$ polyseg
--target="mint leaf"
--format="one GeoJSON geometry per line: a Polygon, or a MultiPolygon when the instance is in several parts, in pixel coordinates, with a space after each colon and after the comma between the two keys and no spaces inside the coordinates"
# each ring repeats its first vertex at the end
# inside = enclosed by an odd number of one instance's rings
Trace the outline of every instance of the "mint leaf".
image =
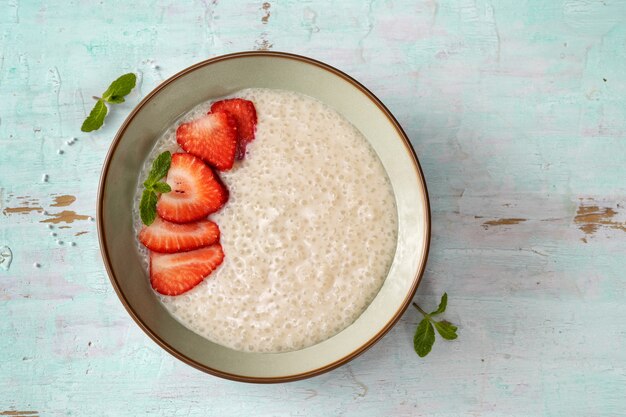
{"type": "Polygon", "coordinates": [[[140,203],[140,215],[143,223],[148,226],[152,224],[156,217],[156,212],[157,196],[155,192],[147,189],[143,191],[142,197],[140,203]]]}
{"type": "Polygon", "coordinates": [[[171,191],[171,187],[166,182],[159,182],[160,179],[166,176],[171,165],[171,154],[168,150],[156,157],[152,164],[148,177],[143,184],[145,188],[140,203],[140,215],[143,223],[148,226],[154,222],[156,215],[157,193],[166,193],[171,191]]]}
{"type": "Polygon", "coordinates": [[[120,103],[125,101],[123,97],[130,93],[131,90],[135,87],[136,83],[136,75],[133,73],[129,73],[121,76],[117,79],[111,83],[107,90],[103,93],[102,98],[104,100],[113,103],[120,103]]]}
{"type": "Polygon", "coordinates": [[[444,293],[442,297],[439,305],[437,309],[431,313],[430,314],[431,316],[440,314],[444,312],[445,312],[447,305],[447,293],[444,293]]]}
{"type": "Polygon", "coordinates": [[[414,350],[420,357],[424,357],[430,352],[435,341],[435,333],[432,325],[429,319],[424,318],[419,324],[416,330],[413,341],[414,345],[414,350]]]}
{"type": "Polygon", "coordinates": [[[419,323],[414,336],[414,348],[417,354],[421,357],[426,356],[430,351],[435,340],[435,327],[442,338],[449,340],[453,340],[457,338],[457,327],[445,320],[437,322],[431,317],[445,312],[447,305],[447,293],[444,293],[437,309],[430,314],[425,312],[417,303],[413,302],[413,306],[423,315],[423,320],[419,323]]]}
{"type": "Polygon", "coordinates": [[[102,98],[98,97],[94,97],[97,101],[90,114],[82,124],[81,129],[84,132],[90,132],[99,129],[103,124],[108,111],[105,102],[118,104],[125,101],[124,97],[136,86],[136,75],[133,73],[128,73],[120,77],[113,82],[102,95],[102,98]]]}
{"type": "Polygon", "coordinates": [[[155,192],[160,193],[167,193],[171,191],[171,188],[167,183],[163,182],[159,182],[155,184],[154,184],[152,188],[155,192]]]}
{"type": "Polygon", "coordinates": [[[86,132],[90,132],[99,129],[103,124],[108,110],[106,105],[103,100],[98,100],[91,111],[88,117],[86,118],[81,127],[81,131],[86,132]]]}
{"type": "Polygon", "coordinates": [[[155,185],[160,179],[166,176],[171,164],[171,154],[169,151],[165,151],[158,156],[153,162],[148,177],[144,183],[144,185],[147,189],[155,185]]]}
{"type": "Polygon", "coordinates": [[[446,321],[442,321],[440,322],[435,322],[434,325],[438,332],[444,339],[449,340],[455,340],[458,336],[456,333],[457,327],[446,321]]]}

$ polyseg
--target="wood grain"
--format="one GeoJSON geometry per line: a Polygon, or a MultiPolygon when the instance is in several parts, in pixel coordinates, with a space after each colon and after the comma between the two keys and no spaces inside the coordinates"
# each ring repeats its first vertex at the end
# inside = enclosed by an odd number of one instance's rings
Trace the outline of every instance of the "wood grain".
{"type": "Polygon", "coordinates": [[[626,410],[626,358],[624,252],[626,235],[626,2],[618,0],[493,1],[489,0],[243,1],[104,0],[100,2],[0,0],[0,246],[10,246],[13,260],[8,271],[0,269],[0,415],[19,416],[111,415],[218,416],[618,416],[626,410]],[[142,97],[167,77],[196,62],[219,54],[252,49],[282,50],[307,55],[335,66],[363,82],[390,108],[411,138],[427,178],[433,214],[433,238],[426,274],[415,301],[426,308],[434,308],[442,292],[449,292],[447,318],[459,326],[459,339],[453,342],[437,341],[430,355],[420,360],[412,350],[412,333],[421,317],[411,309],[383,341],[348,365],[311,380],[275,386],[247,385],[216,379],[183,365],[155,345],[129,318],[108,282],[99,253],[94,221],[98,179],[103,159],[118,126],[142,97]],[[93,104],[91,97],[102,92],[113,78],[130,70],[139,74],[138,86],[125,102],[113,107],[103,129],[89,135],[78,130],[93,104]]]}

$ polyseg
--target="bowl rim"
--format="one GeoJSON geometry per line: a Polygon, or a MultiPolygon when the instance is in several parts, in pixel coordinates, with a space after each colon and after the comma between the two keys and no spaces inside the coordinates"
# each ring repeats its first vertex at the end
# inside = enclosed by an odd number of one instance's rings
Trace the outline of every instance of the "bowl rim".
{"type": "Polygon", "coordinates": [[[408,137],[394,116],[380,100],[368,89],[352,77],[332,66],[320,61],[304,56],[291,53],[274,51],[244,51],[221,55],[199,62],[180,71],[167,79],[157,86],[136,105],[118,130],[110,146],[104,161],[98,188],[97,203],[97,228],[100,251],[107,274],[118,297],[126,310],[139,327],[155,342],[174,357],[199,370],[209,374],[234,381],[250,383],[276,383],[296,381],[319,375],[332,370],[351,361],[369,349],[385,335],[399,320],[410,304],[422,279],[429,254],[431,233],[431,219],[429,195],[423,172],[416,154],[408,137]],[[196,361],[177,351],[143,322],[134,310],[131,304],[119,287],[118,279],[113,272],[107,249],[106,238],[103,221],[103,194],[111,161],[118,145],[133,119],[151,99],[170,83],[196,70],[217,62],[249,57],[270,57],[293,60],[318,67],[348,82],[363,93],[374,103],[393,126],[400,137],[411,159],[424,191],[425,235],[425,244],[422,251],[420,263],[409,292],[394,315],[371,339],[349,354],[333,362],[312,370],[296,374],[273,377],[256,377],[234,374],[212,368],[196,361]]]}

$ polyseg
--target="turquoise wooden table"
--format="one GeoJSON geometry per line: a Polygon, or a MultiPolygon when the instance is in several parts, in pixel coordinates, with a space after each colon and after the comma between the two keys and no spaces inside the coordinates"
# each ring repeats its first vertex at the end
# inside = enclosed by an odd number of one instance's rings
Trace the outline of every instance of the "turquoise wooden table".
{"type": "MultiPolygon", "coordinates": [[[[387,0],[315,1],[98,1],[0,0],[0,245],[11,249],[12,263],[0,273],[0,415],[19,416],[230,416],[610,416],[626,414],[626,182],[626,2],[605,0],[503,1],[472,0],[442,1],[387,0]],[[109,283],[100,257],[94,221],[97,185],[104,156],[118,127],[138,101],[167,77],[192,64],[212,56],[249,49],[281,50],[307,55],[326,62],[354,76],[381,98],[404,126],[422,162],[431,196],[433,223],[430,259],[415,301],[432,308],[445,290],[450,295],[447,318],[459,326],[459,340],[436,343],[430,355],[421,360],[412,350],[412,334],[420,318],[412,308],[381,342],[350,364],[313,379],[282,385],[248,385],[214,378],[189,367],[158,348],[127,315],[109,283]],[[102,92],[110,81],[129,70],[139,74],[139,86],[124,104],[114,107],[104,128],[92,134],[80,133],[80,125],[93,104],[91,96],[102,92]]],[[[8,249],[3,248],[2,265],[8,265],[8,249]]]]}

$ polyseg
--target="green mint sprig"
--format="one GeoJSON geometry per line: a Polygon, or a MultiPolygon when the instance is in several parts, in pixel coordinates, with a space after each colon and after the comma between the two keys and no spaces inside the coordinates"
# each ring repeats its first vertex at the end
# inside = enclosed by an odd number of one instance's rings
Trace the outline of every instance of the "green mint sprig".
{"type": "Polygon", "coordinates": [[[143,184],[145,188],[142,194],[140,205],[140,214],[142,221],[146,226],[150,226],[154,221],[156,217],[156,206],[158,197],[157,194],[166,193],[171,191],[171,187],[166,182],[159,182],[162,178],[166,176],[171,164],[171,154],[168,150],[158,156],[153,162],[148,177],[143,184]]]}
{"type": "Polygon", "coordinates": [[[457,338],[457,327],[445,320],[439,321],[435,321],[432,317],[445,312],[447,305],[447,293],[444,293],[437,309],[431,313],[427,313],[417,304],[413,301],[413,305],[424,317],[418,325],[414,337],[414,350],[420,357],[424,357],[430,352],[435,341],[435,328],[440,336],[447,340],[453,340],[457,338]]]}
{"type": "Polygon", "coordinates": [[[108,109],[105,103],[118,104],[125,101],[124,97],[130,93],[136,84],[136,75],[133,73],[129,73],[123,75],[111,83],[111,84],[102,95],[102,97],[94,97],[97,101],[90,113],[81,126],[81,130],[84,132],[90,132],[99,129],[103,124],[108,111],[108,109]]]}

